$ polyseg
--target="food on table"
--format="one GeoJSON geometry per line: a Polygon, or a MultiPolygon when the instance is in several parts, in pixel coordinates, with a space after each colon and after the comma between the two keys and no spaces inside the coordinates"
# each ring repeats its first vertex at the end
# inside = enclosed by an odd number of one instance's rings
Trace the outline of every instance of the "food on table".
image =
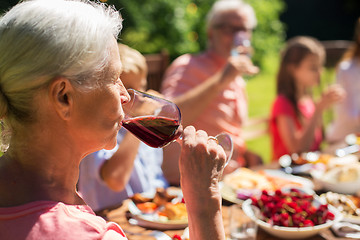
{"type": "Polygon", "coordinates": [[[146,197],[139,193],[135,193],[131,198],[131,199],[135,204],[148,202],[152,201],[152,198],[150,198],[146,197]]]}
{"type": "Polygon", "coordinates": [[[172,237],[172,240],[182,240],[182,237],[180,235],[176,234],[172,237]]]}
{"type": "Polygon", "coordinates": [[[360,217],[360,197],[358,197],[351,195],[341,194],[332,192],[328,192],[323,194],[322,195],[321,193],[320,198],[326,201],[327,203],[332,205],[338,209],[341,213],[345,215],[350,216],[360,217]]]}
{"type": "Polygon", "coordinates": [[[139,210],[144,213],[152,213],[156,211],[158,207],[158,205],[152,202],[145,202],[141,203],[137,203],[136,205],[139,210]]]}
{"type": "Polygon", "coordinates": [[[259,219],[272,225],[288,227],[306,227],[320,225],[330,220],[334,220],[335,216],[332,212],[329,211],[327,204],[320,204],[314,200],[314,196],[297,189],[293,188],[288,191],[284,191],[277,189],[274,194],[270,194],[265,190],[262,191],[261,195],[257,197],[255,196],[251,197],[252,203],[255,206],[260,209],[261,214],[259,219]]]}
{"type": "Polygon", "coordinates": [[[236,190],[241,189],[240,193],[246,195],[248,190],[261,190],[265,189],[271,191],[281,188],[286,187],[302,187],[302,184],[298,182],[289,179],[271,175],[266,173],[265,171],[254,171],[250,169],[246,168],[240,168],[234,172],[225,176],[223,182],[227,185],[236,190]]]}
{"type": "Polygon", "coordinates": [[[330,160],[327,165],[326,164],[328,170],[334,168],[345,166],[358,163],[359,161],[358,157],[357,156],[353,154],[351,154],[341,157],[335,157],[330,160]]]}
{"type": "Polygon", "coordinates": [[[187,219],[187,213],[185,204],[180,202],[181,203],[174,203],[176,204],[170,203],[166,203],[163,210],[159,212],[159,214],[165,216],[170,220],[176,220],[187,219]]]}
{"type": "Polygon", "coordinates": [[[327,170],[326,169],[314,170],[311,173],[311,175],[318,186],[322,187],[324,190],[338,193],[347,194],[354,194],[360,193],[360,163],[355,163],[357,164],[352,164],[341,166],[327,170]]]}
{"type": "Polygon", "coordinates": [[[167,203],[172,201],[172,200],[178,196],[174,195],[170,195],[164,188],[157,188],[157,190],[153,199],[153,202],[160,206],[163,205],[167,204],[167,203]]]}
{"type": "Polygon", "coordinates": [[[354,164],[349,164],[337,167],[338,168],[333,168],[325,172],[322,177],[326,181],[334,183],[355,182],[359,180],[360,178],[360,163],[356,163],[354,164]]]}
{"type": "Polygon", "coordinates": [[[329,154],[322,153],[316,152],[307,152],[299,155],[297,154],[292,154],[291,157],[293,163],[299,165],[310,163],[314,164],[321,163],[326,165],[334,156],[329,154]]]}
{"type": "Polygon", "coordinates": [[[228,185],[235,189],[272,189],[273,187],[272,183],[269,180],[263,173],[258,173],[254,171],[247,168],[241,168],[236,171],[232,173],[225,176],[223,182],[228,185]]]}
{"type": "Polygon", "coordinates": [[[169,194],[167,190],[163,188],[157,188],[154,197],[152,198],[143,197],[143,195],[139,193],[134,194],[131,198],[137,207],[142,213],[147,214],[157,214],[161,219],[166,220],[180,220],[187,219],[187,213],[185,204],[182,198],[178,199],[178,196],[169,194]],[[173,201],[177,199],[179,201],[173,201]]]}

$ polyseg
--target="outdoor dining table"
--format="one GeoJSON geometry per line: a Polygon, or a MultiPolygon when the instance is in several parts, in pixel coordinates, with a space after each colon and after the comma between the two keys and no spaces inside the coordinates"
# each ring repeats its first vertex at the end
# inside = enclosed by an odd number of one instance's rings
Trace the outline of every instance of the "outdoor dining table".
{"type": "MultiPolygon", "coordinates": [[[[130,201],[129,199],[124,201],[121,205],[106,209],[98,213],[99,215],[103,217],[107,220],[115,222],[119,224],[125,232],[129,240],[153,240],[158,238],[147,235],[151,233],[156,229],[151,229],[131,224],[130,225],[129,219],[131,215],[128,210],[128,202],[130,201]]],[[[335,240],[348,239],[336,237],[330,229],[324,231],[319,234],[314,236],[306,239],[313,240],[335,240]]],[[[225,231],[228,238],[228,234],[229,216],[228,218],[229,207],[232,203],[227,202],[223,201],[222,211],[223,215],[223,220],[225,231]]],[[[260,240],[274,240],[281,239],[271,235],[259,228],[258,230],[257,239],[260,240]]],[[[176,234],[182,236],[184,229],[178,230],[168,230],[162,231],[170,237],[172,237],[176,234]]]]}

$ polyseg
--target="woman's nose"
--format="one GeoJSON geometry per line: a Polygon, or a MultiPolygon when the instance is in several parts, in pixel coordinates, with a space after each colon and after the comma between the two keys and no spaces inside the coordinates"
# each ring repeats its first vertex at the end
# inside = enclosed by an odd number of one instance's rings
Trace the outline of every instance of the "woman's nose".
{"type": "Polygon", "coordinates": [[[120,90],[120,95],[122,96],[121,101],[122,104],[124,104],[128,103],[131,99],[131,98],[128,92],[122,82],[121,81],[120,90]]]}

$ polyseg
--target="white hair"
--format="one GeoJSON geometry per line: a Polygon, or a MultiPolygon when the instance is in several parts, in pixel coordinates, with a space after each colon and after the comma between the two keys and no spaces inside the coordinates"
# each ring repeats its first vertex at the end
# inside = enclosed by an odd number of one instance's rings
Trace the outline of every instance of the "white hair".
{"type": "Polygon", "coordinates": [[[30,111],[26,107],[32,96],[31,91],[47,84],[56,76],[63,76],[80,85],[90,85],[89,81],[107,65],[111,36],[117,38],[122,26],[122,20],[120,14],[114,9],[104,4],[92,2],[88,0],[30,0],[19,3],[6,13],[0,20],[0,96],[0,118],[4,117],[9,112],[19,117],[30,111]]]}
{"type": "Polygon", "coordinates": [[[31,103],[38,89],[47,85],[57,76],[67,77],[73,84],[82,89],[90,88],[95,85],[97,77],[105,71],[110,55],[111,37],[117,39],[122,27],[122,19],[120,13],[113,8],[103,3],[95,3],[88,0],[27,0],[19,3],[11,9],[0,18],[0,118],[6,121],[7,126],[13,125],[10,123],[32,121],[35,110],[31,103]]]}
{"type": "Polygon", "coordinates": [[[207,28],[209,28],[213,26],[219,15],[230,10],[240,10],[247,18],[246,27],[249,29],[253,29],[257,26],[257,21],[255,13],[253,8],[249,4],[244,2],[241,0],[217,0],[213,5],[211,9],[207,15],[207,28]]]}

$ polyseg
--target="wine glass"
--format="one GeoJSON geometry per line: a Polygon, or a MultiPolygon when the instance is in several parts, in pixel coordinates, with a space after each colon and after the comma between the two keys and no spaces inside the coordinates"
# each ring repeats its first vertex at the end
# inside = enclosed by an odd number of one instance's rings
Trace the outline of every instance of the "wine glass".
{"type": "MultiPolygon", "coordinates": [[[[180,137],[182,132],[180,127],[181,123],[181,114],[180,110],[176,104],[160,97],[143,92],[132,89],[128,89],[131,100],[122,106],[125,113],[124,119],[122,121],[122,126],[129,131],[146,144],[155,148],[160,148],[164,147],[175,140],[180,137]]],[[[227,157],[227,162],[231,159],[233,148],[233,144],[231,136],[226,133],[221,133],[216,136],[208,138],[215,140],[219,145],[223,147],[227,157]]]]}
{"type": "MultiPolygon", "coordinates": [[[[247,51],[250,51],[251,46],[250,35],[245,31],[238,31],[238,32],[234,34],[233,41],[233,47],[231,51],[231,55],[233,56],[237,56],[241,53],[239,53],[237,48],[240,46],[247,48],[247,51]]],[[[246,55],[248,55],[248,57],[252,57],[251,56],[250,52],[246,52],[246,55]]]]}

